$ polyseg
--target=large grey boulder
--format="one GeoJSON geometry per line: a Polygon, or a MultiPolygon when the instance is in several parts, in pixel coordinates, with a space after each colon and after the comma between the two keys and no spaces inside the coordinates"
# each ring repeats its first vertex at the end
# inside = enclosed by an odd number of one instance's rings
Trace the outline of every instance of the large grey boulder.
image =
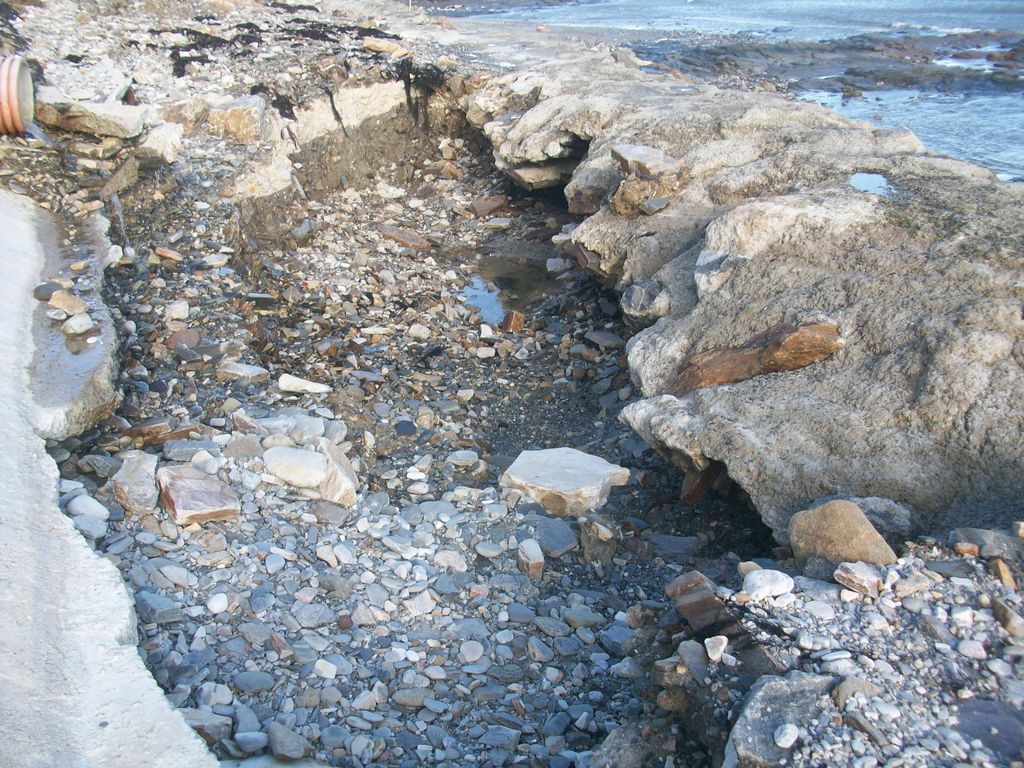
{"type": "Polygon", "coordinates": [[[825,109],[767,92],[733,92],[650,77],[597,51],[574,68],[557,61],[494,79],[468,97],[468,118],[492,140],[497,164],[514,178],[516,168],[577,164],[565,193],[571,208],[587,216],[564,247],[582,267],[624,293],[624,312],[644,329],[627,346],[631,374],[646,399],[625,409],[622,418],[693,480],[722,463],[781,541],[786,542],[788,519],[816,500],[833,496],[886,498],[915,509],[924,528],[938,530],[955,521],[985,527],[1010,523],[1024,491],[1024,474],[1019,472],[1019,436],[1024,430],[1024,255],[1024,232],[1019,224],[1024,187],[999,182],[989,170],[928,154],[913,134],[844,119],[825,109]],[[676,171],[666,205],[650,215],[614,205],[623,184],[643,191],[651,166],[619,161],[612,148],[624,144],[676,171]],[[859,192],[850,181],[856,172],[883,175],[893,194],[859,192]],[[807,329],[827,330],[810,349],[807,329]]]}

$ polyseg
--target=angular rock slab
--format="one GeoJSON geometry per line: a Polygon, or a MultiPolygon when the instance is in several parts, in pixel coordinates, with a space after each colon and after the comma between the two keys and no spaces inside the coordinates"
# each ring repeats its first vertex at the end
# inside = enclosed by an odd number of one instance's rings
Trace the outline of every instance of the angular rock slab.
{"type": "Polygon", "coordinates": [[[88,133],[99,136],[110,136],[120,138],[131,138],[137,136],[143,131],[145,124],[145,107],[114,103],[80,102],[67,97],[58,90],[49,86],[42,86],[36,89],[36,116],[39,122],[68,130],[88,133]]]}
{"type": "Polygon", "coordinates": [[[560,515],[583,515],[604,505],[613,486],[625,485],[629,479],[629,470],[596,457],[568,447],[535,451],[524,451],[500,478],[500,486],[517,488],[551,512],[560,515]]]}
{"type": "Polygon", "coordinates": [[[184,526],[192,523],[232,519],[240,513],[240,501],[232,489],[221,481],[189,465],[163,466],[156,475],[160,491],[160,498],[175,524],[184,526]]]}
{"type": "Polygon", "coordinates": [[[775,730],[786,723],[804,723],[814,721],[822,710],[832,705],[828,695],[834,681],[832,677],[794,671],[784,676],[763,676],[753,686],[743,710],[732,730],[725,751],[725,764],[741,768],[772,768],[783,764],[790,756],[790,750],[779,747],[774,738],[775,730]]]}
{"type": "Polygon", "coordinates": [[[319,490],[321,495],[325,500],[339,504],[346,507],[351,507],[356,503],[359,484],[358,476],[349,460],[334,443],[325,438],[319,438],[317,445],[320,452],[327,460],[325,477],[321,482],[319,490]]]}
{"type": "Polygon", "coordinates": [[[111,481],[115,498],[127,513],[139,515],[156,509],[159,495],[155,480],[155,475],[158,461],[157,456],[136,450],[126,452],[120,469],[112,476],[111,481]]]}
{"type": "Polygon", "coordinates": [[[328,464],[326,457],[321,453],[285,446],[276,446],[265,451],[263,458],[267,471],[283,481],[295,487],[306,488],[317,488],[327,478],[328,464]]]}

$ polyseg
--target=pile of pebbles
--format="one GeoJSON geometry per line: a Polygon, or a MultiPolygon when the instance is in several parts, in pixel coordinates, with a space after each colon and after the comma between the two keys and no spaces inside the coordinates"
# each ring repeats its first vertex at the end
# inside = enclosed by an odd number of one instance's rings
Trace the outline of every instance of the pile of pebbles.
{"type": "MultiPolygon", "coordinates": [[[[219,135],[199,127],[181,137],[176,158],[127,180],[107,206],[119,245],[104,294],[122,339],[121,407],[92,431],[48,446],[61,471],[61,505],[135,592],[142,654],[168,698],[221,758],[316,759],[330,765],[706,765],[722,748],[674,717],[685,706],[664,691],[685,688],[723,743],[734,727],[790,764],[871,765],[1006,764],[1016,741],[998,742],[1017,721],[1006,710],[1020,707],[1018,551],[995,582],[980,554],[926,541],[872,578],[851,566],[865,590],[800,576],[791,562],[767,560],[768,534],[727,497],[727,481],[697,509],[678,504],[672,471],[615,417],[634,396],[623,351],[628,335],[611,294],[561,258],[556,246],[575,223],[562,207],[515,193],[491,163],[479,136],[419,133],[370,180],[304,201],[306,218],[286,245],[253,248],[228,190],[273,142],[219,135]],[[525,449],[572,447],[629,469],[629,479],[603,505],[556,515],[499,478],[525,449]],[[706,590],[737,625],[726,634],[696,630],[666,587],[681,580],[706,590]],[[757,741],[749,704],[779,694],[810,701],[757,741]],[[505,306],[502,318],[485,320],[472,298],[482,289],[505,306]],[[745,668],[753,648],[774,676],[760,682],[745,668]],[[532,304],[512,296],[527,273],[532,304]],[[1007,723],[996,735],[964,723],[1007,723]]],[[[138,15],[81,19],[59,1],[44,16],[27,7],[19,28],[71,96],[98,99],[121,87],[117,74],[130,71],[134,99],[189,112],[189,92],[260,95],[286,112],[340,77],[362,84],[387,81],[407,53],[382,32],[300,8],[251,8],[200,22],[184,3],[177,21],[138,15]],[[241,55],[264,42],[260,57],[241,55]]],[[[133,149],[132,141],[58,135],[60,154],[35,142],[4,139],[0,168],[6,187],[31,195],[74,225],[104,204],[99,197],[133,149]]],[[[736,738],[736,759],[757,760],[736,738]]]]}

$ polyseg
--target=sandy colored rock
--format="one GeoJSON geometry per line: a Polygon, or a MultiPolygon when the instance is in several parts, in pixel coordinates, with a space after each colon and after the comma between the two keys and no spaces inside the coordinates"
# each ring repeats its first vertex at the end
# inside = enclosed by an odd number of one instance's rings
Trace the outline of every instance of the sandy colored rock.
{"type": "Polygon", "coordinates": [[[1024,424],[1024,370],[1019,285],[1024,236],[1017,224],[1024,197],[1021,185],[1001,183],[985,168],[928,154],[911,132],[847,120],[814,104],[793,102],[775,93],[658,82],[607,54],[592,52],[570,67],[547,61],[492,79],[469,95],[467,118],[490,139],[497,166],[522,184],[524,175],[561,166],[570,172],[565,197],[585,218],[562,249],[599,279],[625,293],[624,311],[647,327],[629,341],[630,374],[646,400],[627,406],[622,418],[688,476],[718,461],[746,492],[777,538],[786,543],[789,517],[817,499],[835,496],[894,498],[911,506],[931,531],[959,524],[1000,527],[1015,519],[1024,480],[1015,461],[1024,424]],[[739,349],[770,327],[832,325],[845,345],[814,365],[691,391],[680,398],[668,394],[682,367],[702,352],[739,349]],[[685,169],[667,207],[654,216],[619,216],[607,203],[624,174],[612,148],[624,143],[656,148],[685,169]],[[870,166],[898,195],[889,199],[856,190],[849,179],[870,166]],[[948,225],[951,220],[971,221],[969,231],[948,225]]]}
{"type": "Polygon", "coordinates": [[[178,157],[181,150],[184,133],[184,126],[174,122],[165,122],[151,129],[140,143],[136,151],[136,156],[141,159],[156,161],[160,163],[173,163],[178,157]]]}
{"type": "Polygon", "coordinates": [[[500,478],[500,486],[517,488],[553,513],[563,515],[578,515],[599,508],[606,502],[612,486],[625,485],[629,479],[629,470],[596,457],[571,448],[564,447],[537,451],[524,451],[500,478]]]}
{"type": "Polygon", "coordinates": [[[58,90],[50,86],[38,86],[36,90],[36,119],[42,124],[54,126],[67,130],[119,138],[131,138],[139,135],[143,130],[145,123],[145,107],[115,103],[78,102],[65,96],[58,90]]]}
{"type": "Polygon", "coordinates": [[[269,381],[270,375],[268,370],[259,366],[236,362],[227,362],[218,367],[216,374],[217,381],[229,380],[233,380],[248,384],[269,381]]]}
{"type": "Polygon", "coordinates": [[[876,599],[884,583],[881,574],[874,566],[861,562],[843,562],[837,567],[834,573],[834,578],[836,582],[852,590],[876,599]]]}
{"type": "Polygon", "coordinates": [[[110,478],[114,496],[126,513],[140,515],[150,512],[156,508],[159,497],[155,476],[158,460],[156,455],[136,450],[127,452],[122,458],[122,467],[110,478]]]}
{"type": "Polygon", "coordinates": [[[284,392],[318,394],[326,394],[331,392],[332,388],[328,385],[303,379],[289,374],[282,374],[279,379],[278,384],[279,389],[284,392]]]}
{"type": "Polygon", "coordinates": [[[896,554],[874,527],[861,509],[854,503],[842,500],[835,500],[819,506],[799,512],[790,519],[788,532],[790,545],[799,564],[803,564],[809,557],[819,557],[832,562],[860,561],[877,564],[892,564],[896,562],[896,554]]]}
{"type": "Polygon", "coordinates": [[[242,143],[257,143],[267,138],[270,126],[265,101],[261,96],[252,95],[210,105],[207,120],[208,129],[213,133],[226,138],[232,138],[242,143]]]}
{"type": "Polygon", "coordinates": [[[531,580],[536,581],[542,577],[545,563],[544,556],[539,543],[536,539],[527,539],[520,542],[517,551],[517,561],[520,568],[531,580]]]}
{"type": "Polygon", "coordinates": [[[328,460],[322,453],[284,446],[276,446],[264,451],[263,460],[268,472],[292,486],[302,488],[318,488],[328,477],[328,460]]]}
{"type": "Polygon", "coordinates": [[[351,463],[333,442],[325,438],[319,438],[317,442],[318,451],[326,458],[326,473],[320,484],[319,491],[324,500],[347,507],[351,507],[356,503],[359,480],[351,463]]]}
{"type": "Polygon", "coordinates": [[[610,148],[611,157],[618,163],[621,171],[626,174],[639,173],[651,176],[659,176],[680,173],[682,162],[655,148],[633,144],[613,144],[610,148]]]}
{"type": "Polygon", "coordinates": [[[52,294],[47,302],[50,306],[61,310],[70,316],[87,312],[89,307],[84,300],[77,296],[66,290],[57,290],[52,294]]]}
{"type": "Polygon", "coordinates": [[[234,491],[223,482],[189,465],[174,465],[160,468],[156,474],[161,501],[176,525],[183,525],[218,520],[229,520],[240,514],[240,502],[234,491]]]}

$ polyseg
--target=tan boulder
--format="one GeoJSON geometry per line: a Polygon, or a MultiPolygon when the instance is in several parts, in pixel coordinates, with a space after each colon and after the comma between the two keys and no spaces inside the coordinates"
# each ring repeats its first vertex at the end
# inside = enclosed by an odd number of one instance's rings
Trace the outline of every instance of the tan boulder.
{"type": "Polygon", "coordinates": [[[891,564],[896,562],[896,555],[859,507],[850,501],[832,500],[820,506],[798,512],[789,521],[789,535],[790,545],[798,562],[802,564],[810,557],[819,557],[832,562],[862,562],[878,564],[891,564]]]}

